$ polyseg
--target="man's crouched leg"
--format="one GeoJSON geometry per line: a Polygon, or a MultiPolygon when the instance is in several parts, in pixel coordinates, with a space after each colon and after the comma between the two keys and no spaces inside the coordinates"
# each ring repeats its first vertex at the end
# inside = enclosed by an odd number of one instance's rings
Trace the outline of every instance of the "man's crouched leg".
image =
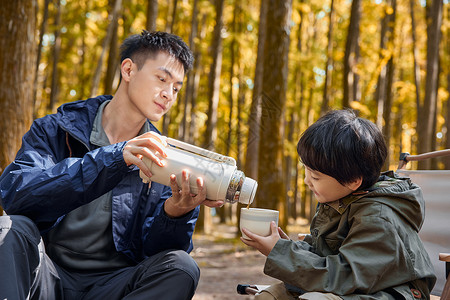
{"type": "Polygon", "coordinates": [[[148,258],[136,267],[136,271],[134,275],[135,280],[134,285],[124,299],[191,299],[196,290],[200,275],[200,271],[197,264],[191,256],[184,251],[180,250],[173,250],[159,253],[148,258]]]}
{"type": "Polygon", "coordinates": [[[52,262],[45,253],[44,245],[39,232],[35,224],[27,217],[16,215],[10,215],[8,216],[0,216],[0,299],[62,299],[62,286],[57,272],[52,262]]]}
{"type": "Polygon", "coordinates": [[[85,296],[84,299],[110,299],[108,300],[119,299],[188,299],[192,298],[196,289],[200,275],[200,271],[196,263],[192,257],[184,251],[180,250],[166,250],[152,256],[135,266],[116,271],[100,279],[96,280],[95,284],[85,296]]]}

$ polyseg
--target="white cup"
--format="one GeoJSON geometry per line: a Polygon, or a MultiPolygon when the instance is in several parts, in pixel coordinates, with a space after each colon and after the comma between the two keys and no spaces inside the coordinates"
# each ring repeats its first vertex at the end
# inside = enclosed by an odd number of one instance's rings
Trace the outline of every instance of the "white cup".
{"type": "Polygon", "coordinates": [[[253,233],[263,236],[267,236],[271,234],[271,230],[270,225],[271,221],[275,221],[278,226],[279,211],[267,209],[255,208],[241,208],[240,223],[240,228],[242,235],[243,239],[251,239],[242,232],[242,228],[246,228],[253,233]]]}

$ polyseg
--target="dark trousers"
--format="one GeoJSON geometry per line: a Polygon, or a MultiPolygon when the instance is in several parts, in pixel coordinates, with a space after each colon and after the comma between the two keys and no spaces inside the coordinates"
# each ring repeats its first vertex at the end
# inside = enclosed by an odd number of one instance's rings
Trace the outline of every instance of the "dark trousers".
{"type": "Polygon", "coordinates": [[[107,272],[84,273],[70,272],[58,266],[47,256],[41,236],[35,224],[29,219],[23,216],[0,216],[0,299],[40,299],[44,300],[61,299],[105,299],[109,300],[120,299],[191,299],[197,286],[200,274],[199,268],[191,256],[182,250],[167,250],[152,256],[135,266],[107,272]]]}

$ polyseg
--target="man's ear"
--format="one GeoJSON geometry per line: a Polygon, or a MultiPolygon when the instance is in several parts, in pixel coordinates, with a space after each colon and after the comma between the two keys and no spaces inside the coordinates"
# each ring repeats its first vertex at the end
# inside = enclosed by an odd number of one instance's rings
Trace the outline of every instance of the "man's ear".
{"type": "Polygon", "coordinates": [[[355,191],[361,186],[362,182],[362,177],[360,177],[351,182],[345,185],[347,186],[347,187],[353,191],[355,191]]]}
{"type": "Polygon", "coordinates": [[[121,64],[121,73],[123,80],[127,81],[128,82],[132,72],[133,68],[133,61],[129,58],[127,58],[123,60],[121,64]]]}

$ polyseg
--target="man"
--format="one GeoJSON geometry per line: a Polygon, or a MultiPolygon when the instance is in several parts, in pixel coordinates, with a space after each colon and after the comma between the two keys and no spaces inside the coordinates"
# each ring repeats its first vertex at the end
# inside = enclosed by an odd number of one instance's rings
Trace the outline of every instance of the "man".
{"type": "Polygon", "coordinates": [[[205,199],[206,192],[201,178],[197,179],[198,193],[195,197],[189,192],[188,173],[184,171],[181,191],[175,180],[171,178],[171,188],[157,183],[144,184],[139,178],[139,168],[148,176],[152,175],[141,159],[145,156],[161,166],[165,163],[151,152],[156,151],[165,156],[164,141],[150,121],[156,122],[172,107],[182,86],[185,73],[192,67],[193,54],[179,37],[167,33],[143,31],[126,39],[121,47],[121,81],[115,96],[102,96],[62,105],[55,114],[36,120],[23,139],[23,143],[14,162],[7,167],[0,178],[0,201],[8,216],[0,217],[0,299],[191,299],[194,293],[199,279],[199,268],[188,254],[192,249],[192,235],[201,204],[213,207],[221,206],[224,201],[210,201],[205,199]]]}

